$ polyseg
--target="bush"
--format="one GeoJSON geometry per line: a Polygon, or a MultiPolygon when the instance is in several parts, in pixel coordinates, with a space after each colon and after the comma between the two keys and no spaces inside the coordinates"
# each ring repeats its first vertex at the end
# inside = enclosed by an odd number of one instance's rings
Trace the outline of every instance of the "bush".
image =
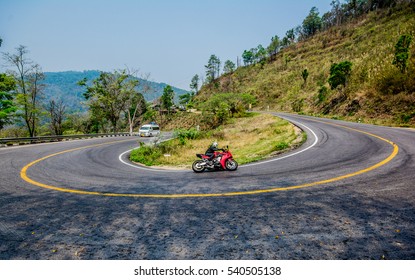
{"type": "Polygon", "coordinates": [[[187,139],[191,139],[192,140],[197,139],[199,138],[201,134],[200,131],[199,131],[194,128],[191,128],[187,130],[183,129],[178,129],[174,131],[174,136],[178,138],[180,145],[185,145],[187,139]]]}
{"type": "Polygon", "coordinates": [[[141,146],[141,147],[132,151],[130,155],[130,160],[134,162],[138,162],[146,165],[147,166],[151,166],[155,164],[156,164],[157,160],[162,154],[162,152],[160,148],[156,146],[141,146]]]}
{"type": "Polygon", "coordinates": [[[340,85],[346,86],[348,78],[350,77],[351,73],[351,71],[352,63],[348,61],[344,61],[337,64],[333,63],[330,68],[330,76],[328,82],[330,85],[332,90],[336,88],[340,85]]]}
{"type": "Polygon", "coordinates": [[[415,112],[411,112],[413,113],[402,113],[400,116],[400,120],[404,123],[408,123],[412,120],[414,119],[415,121],[415,112]]]}
{"type": "Polygon", "coordinates": [[[1,130],[0,131],[0,138],[6,138],[23,137],[28,137],[28,134],[26,129],[22,127],[12,126],[10,127],[5,128],[1,130]]]}
{"type": "Polygon", "coordinates": [[[412,36],[408,34],[406,34],[400,36],[398,41],[395,46],[395,55],[394,59],[392,63],[402,72],[400,73],[405,73],[407,69],[408,65],[409,53],[409,48],[412,40],[412,36]]]}
{"type": "Polygon", "coordinates": [[[318,102],[316,103],[321,103],[325,101],[326,101],[328,93],[328,89],[325,85],[321,86],[318,92],[317,99],[318,97],[318,102]]]}
{"type": "Polygon", "coordinates": [[[299,99],[295,101],[290,105],[292,105],[292,109],[293,111],[299,113],[297,112],[301,112],[304,104],[304,99],[299,99]]]}
{"type": "Polygon", "coordinates": [[[379,78],[378,83],[378,88],[381,93],[386,95],[391,94],[395,95],[399,93],[407,91],[408,86],[409,82],[407,76],[398,71],[394,72],[395,71],[390,71],[385,74],[381,77],[379,78]]]}
{"type": "Polygon", "coordinates": [[[289,146],[289,144],[283,141],[284,142],[281,142],[277,143],[276,148],[277,151],[279,151],[287,149],[289,146]]]}
{"type": "Polygon", "coordinates": [[[63,135],[81,135],[85,133],[78,131],[74,129],[67,129],[69,130],[65,130],[63,133],[63,135]]]}

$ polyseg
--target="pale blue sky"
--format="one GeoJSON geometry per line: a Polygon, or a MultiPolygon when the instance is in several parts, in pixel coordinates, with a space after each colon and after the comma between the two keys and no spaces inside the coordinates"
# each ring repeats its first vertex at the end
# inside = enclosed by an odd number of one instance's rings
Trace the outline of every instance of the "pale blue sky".
{"type": "MultiPolygon", "coordinates": [[[[236,62],[236,58],[245,50],[261,44],[266,47],[274,34],[284,38],[286,31],[301,24],[313,6],[317,7],[321,15],[330,10],[332,0],[258,0],[254,1],[242,0],[212,0],[208,1],[186,0],[169,1],[165,0],[54,0],[0,0],[0,37],[4,40],[0,52],[13,52],[18,45],[27,46],[30,52],[29,57],[40,65],[45,72],[75,70],[97,70],[110,71],[123,68],[139,69],[141,73],[150,73],[152,80],[187,89],[193,75],[205,75],[204,67],[211,54],[216,54],[223,62],[228,59],[236,62]]],[[[0,66],[0,70],[4,71],[4,66],[0,66]]]]}

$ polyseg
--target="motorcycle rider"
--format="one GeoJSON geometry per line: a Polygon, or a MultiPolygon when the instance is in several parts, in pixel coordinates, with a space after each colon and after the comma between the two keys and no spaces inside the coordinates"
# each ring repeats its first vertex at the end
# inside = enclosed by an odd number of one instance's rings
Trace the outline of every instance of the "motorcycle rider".
{"type": "Polygon", "coordinates": [[[212,166],[213,164],[213,160],[215,155],[214,152],[217,151],[221,150],[222,151],[226,151],[222,148],[218,148],[218,144],[215,140],[210,147],[206,150],[205,155],[209,156],[208,163],[209,166],[212,166]]]}

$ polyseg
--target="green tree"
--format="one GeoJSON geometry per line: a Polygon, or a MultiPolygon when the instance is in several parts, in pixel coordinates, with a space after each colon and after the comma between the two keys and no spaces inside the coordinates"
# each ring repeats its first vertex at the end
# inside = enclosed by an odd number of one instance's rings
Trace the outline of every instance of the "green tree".
{"type": "Polygon", "coordinates": [[[68,114],[64,121],[62,125],[63,129],[63,134],[66,135],[77,134],[81,134],[98,133],[99,131],[99,126],[100,124],[96,122],[94,123],[91,121],[90,112],[83,113],[78,112],[74,113],[68,114]]]}
{"type": "Polygon", "coordinates": [[[244,65],[249,65],[253,63],[254,59],[254,54],[252,50],[252,49],[250,50],[244,50],[243,55],[242,53],[242,58],[244,62],[244,65]]]}
{"type": "Polygon", "coordinates": [[[267,51],[269,56],[273,56],[273,55],[277,54],[281,46],[281,43],[279,38],[277,35],[271,38],[271,42],[269,46],[267,47],[267,51]]]}
{"type": "Polygon", "coordinates": [[[223,94],[216,94],[212,96],[203,104],[203,115],[206,116],[205,118],[213,128],[225,122],[229,117],[229,107],[227,103],[223,100],[223,94]]]}
{"type": "Polygon", "coordinates": [[[256,103],[256,99],[253,95],[245,93],[244,94],[236,93],[221,93],[214,95],[207,100],[204,105],[204,111],[210,112],[215,120],[214,125],[219,125],[223,123],[231,117],[243,116],[251,103],[252,106],[256,103]]]}
{"type": "Polygon", "coordinates": [[[12,92],[16,88],[16,84],[13,76],[8,75],[0,72],[0,130],[6,125],[12,123],[13,118],[15,113],[17,109],[16,105],[14,104],[14,100],[12,92]]]}
{"type": "Polygon", "coordinates": [[[289,41],[288,37],[285,36],[285,38],[284,36],[281,42],[281,48],[285,48],[289,46],[290,44],[290,39],[289,41]]]}
{"type": "Polygon", "coordinates": [[[266,58],[267,52],[264,47],[260,44],[256,49],[255,56],[255,61],[258,62],[262,61],[266,58]]]}
{"type": "Polygon", "coordinates": [[[322,26],[322,21],[319,15],[318,9],[314,6],[310,11],[309,15],[305,18],[302,24],[303,35],[307,38],[312,36],[316,33],[321,30],[322,26]]]}
{"type": "Polygon", "coordinates": [[[150,106],[147,106],[146,110],[142,117],[143,119],[143,121],[154,121],[156,120],[157,112],[155,109],[150,106]]]}
{"type": "Polygon", "coordinates": [[[344,61],[337,64],[333,63],[330,68],[330,76],[328,82],[330,85],[332,90],[336,88],[340,85],[346,86],[347,85],[347,81],[351,74],[352,63],[348,61],[344,61]]]}
{"type": "Polygon", "coordinates": [[[199,89],[199,77],[196,73],[196,76],[195,74],[191,80],[190,87],[190,89],[195,93],[193,94],[197,94],[199,89]]]}
{"type": "Polygon", "coordinates": [[[138,80],[130,77],[125,70],[120,71],[116,71],[113,73],[109,73],[101,72],[99,77],[92,82],[92,85],[87,85],[87,80],[85,79],[79,82],[78,84],[85,87],[87,92],[83,93],[91,112],[93,118],[104,124],[103,119],[107,120],[111,123],[114,134],[118,128],[119,121],[123,113],[128,112],[132,106],[132,100],[138,100],[133,96],[137,95],[136,87],[138,84],[138,80]]]}
{"type": "Polygon", "coordinates": [[[295,30],[293,29],[291,29],[286,32],[286,37],[289,43],[289,44],[293,44],[295,41],[295,30]]]}
{"type": "Polygon", "coordinates": [[[228,60],[227,61],[226,60],[224,64],[224,68],[223,70],[225,74],[231,73],[235,71],[236,65],[232,61],[228,60]]]}
{"type": "Polygon", "coordinates": [[[16,103],[18,106],[18,116],[23,118],[30,136],[31,137],[35,136],[41,110],[41,105],[39,100],[43,92],[44,84],[40,83],[44,79],[44,75],[39,65],[33,62],[27,58],[28,51],[26,47],[22,45],[16,48],[16,54],[4,53],[4,58],[8,64],[17,68],[17,72],[12,72],[16,82],[16,103]]]}
{"type": "Polygon", "coordinates": [[[174,96],[174,92],[171,86],[169,85],[167,85],[164,89],[161,98],[162,108],[168,111],[168,114],[170,114],[171,107],[173,106],[174,102],[173,103],[174,96]]]}
{"type": "Polygon", "coordinates": [[[205,65],[206,70],[206,74],[207,80],[208,83],[214,80],[218,77],[219,77],[220,72],[220,68],[221,62],[219,58],[216,55],[212,54],[209,59],[207,65],[205,65]]]}
{"type": "Polygon", "coordinates": [[[408,62],[409,56],[409,50],[412,39],[411,35],[405,34],[407,35],[401,35],[398,40],[398,41],[395,46],[395,55],[394,59],[392,63],[403,73],[405,73],[407,69],[408,62]]]}

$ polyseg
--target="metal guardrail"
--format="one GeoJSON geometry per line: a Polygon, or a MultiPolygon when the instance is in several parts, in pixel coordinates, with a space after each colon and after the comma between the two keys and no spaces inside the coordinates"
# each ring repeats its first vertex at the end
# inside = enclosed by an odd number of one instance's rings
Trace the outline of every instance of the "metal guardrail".
{"type": "Polygon", "coordinates": [[[19,145],[34,144],[39,143],[56,142],[77,139],[98,138],[109,137],[130,136],[130,134],[126,132],[121,133],[117,133],[107,134],[103,133],[95,134],[73,135],[69,135],[47,136],[28,137],[6,138],[0,138],[0,147],[19,145]]]}

